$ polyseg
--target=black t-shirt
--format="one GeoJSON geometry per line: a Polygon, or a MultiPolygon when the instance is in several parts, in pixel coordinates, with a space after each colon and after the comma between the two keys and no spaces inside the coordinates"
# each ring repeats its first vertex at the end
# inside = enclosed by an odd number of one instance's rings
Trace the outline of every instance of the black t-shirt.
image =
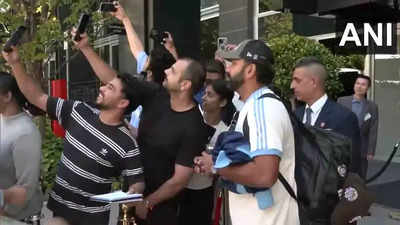
{"type": "Polygon", "coordinates": [[[136,95],[132,101],[143,106],[139,128],[138,142],[142,153],[145,176],[146,188],[145,195],[154,192],[165,182],[173,176],[174,173],[175,163],[186,167],[193,167],[193,161],[194,157],[201,154],[213,132],[213,128],[209,127],[204,123],[203,118],[197,106],[187,111],[181,112],[176,112],[171,109],[169,93],[167,93],[166,89],[154,83],[139,81],[137,80],[134,85],[136,95]]]}

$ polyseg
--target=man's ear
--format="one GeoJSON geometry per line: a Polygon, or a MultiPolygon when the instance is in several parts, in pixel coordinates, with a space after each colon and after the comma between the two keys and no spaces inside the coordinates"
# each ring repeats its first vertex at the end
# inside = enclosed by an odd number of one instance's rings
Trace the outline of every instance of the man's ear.
{"type": "Polygon", "coordinates": [[[181,91],[190,90],[192,87],[192,82],[188,80],[183,80],[180,85],[180,87],[181,91]]]}
{"type": "Polygon", "coordinates": [[[225,98],[220,104],[220,106],[221,108],[226,106],[227,105],[227,101],[225,98]]]}
{"type": "Polygon", "coordinates": [[[255,76],[256,76],[256,65],[254,63],[250,63],[252,64],[247,65],[245,69],[246,76],[249,78],[251,78],[255,76]]]}
{"type": "Polygon", "coordinates": [[[121,99],[118,105],[119,108],[125,108],[129,106],[130,102],[130,100],[126,99],[121,99]]]}
{"type": "Polygon", "coordinates": [[[314,76],[311,76],[312,85],[315,87],[316,87],[318,86],[318,82],[320,82],[320,80],[318,80],[318,78],[314,76]]]}

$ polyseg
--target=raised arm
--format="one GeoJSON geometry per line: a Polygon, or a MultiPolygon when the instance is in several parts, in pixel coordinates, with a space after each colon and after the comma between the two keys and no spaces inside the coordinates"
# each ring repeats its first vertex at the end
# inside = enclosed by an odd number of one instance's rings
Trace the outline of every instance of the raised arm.
{"type": "Polygon", "coordinates": [[[116,12],[112,12],[111,14],[122,22],[124,26],[126,31],[127,37],[129,43],[130,49],[135,58],[138,59],[139,53],[145,50],[144,49],[142,42],[139,37],[134,28],[129,18],[126,14],[124,9],[118,2],[114,2],[114,4],[117,10],[116,12]]]}
{"type": "Polygon", "coordinates": [[[171,33],[167,32],[166,32],[168,36],[167,38],[164,38],[164,46],[172,55],[175,59],[176,60],[178,60],[178,54],[172,37],[171,33]]]}
{"type": "MultiPolygon", "coordinates": [[[[117,76],[117,72],[111,68],[108,64],[106,64],[103,60],[93,49],[89,44],[88,37],[86,33],[80,35],[82,40],[78,41],[79,42],[74,41],[75,47],[81,50],[81,51],[87,59],[89,63],[94,71],[96,75],[103,83],[107,83],[109,82],[117,76]]],[[[71,32],[73,37],[75,34],[75,30],[71,32]]]]}
{"type": "Polygon", "coordinates": [[[2,54],[4,58],[11,67],[12,73],[15,77],[19,87],[21,91],[28,100],[28,101],[44,111],[47,111],[46,107],[47,105],[48,96],[42,89],[39,83],[26,73],[23,64],[21,63],[17,48],[13,47],[13,51],[9,53],[3,51],[2,54]]]}

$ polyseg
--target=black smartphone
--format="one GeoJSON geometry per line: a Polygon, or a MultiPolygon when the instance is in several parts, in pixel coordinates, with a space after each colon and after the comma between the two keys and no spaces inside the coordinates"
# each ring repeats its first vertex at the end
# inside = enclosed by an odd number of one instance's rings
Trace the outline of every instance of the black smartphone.
{"type": "Polygon", "coordinates": [[[90,20],[90,15],[88,14],[82,13],[84,14],[81,14],[77,28],[76,33],[74,37],[75,42],[76,41],[80,41],[81,39],[80,34],[86,33],[85,32],[86,30],[90,20]]]}
{"type": "Polygon", "coordinates": [[[4,51],[7,52],[11,52],[12,50],[11,46],[15,46],[19,44],[24,34],[27,29],[27,28],[23,26],[19,26],[17,30],[13,33],[12,34],[10,38],[5,44],[3,48],[4,51]]]}
{"type": "Polygon", "coordinates": [[[117,10],[114,5],[113,2],[101,2],[100,7],[99,11],[100,10],[102,12],[113,12],[117,11],[117,10]]]}

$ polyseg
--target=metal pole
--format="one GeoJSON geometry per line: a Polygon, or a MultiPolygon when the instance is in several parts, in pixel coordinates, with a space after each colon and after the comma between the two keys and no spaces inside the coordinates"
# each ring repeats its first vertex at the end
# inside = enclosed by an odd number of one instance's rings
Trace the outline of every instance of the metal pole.
{"type": "Polygon", "coordinates": [[[69,45],[67,41],[65,41],[64,44],[64,49],[66,52],[65,61],[66,59],[66,65],[65,63],[66,69],[66,82],[67,88],[66,86],[67,92],[67,99],[69,99],[70,90],[69,89],[70,78],[69,61],[69,45]]]}
{"type": "Polygon", "coordinates": [[[371,85],[370,90],[369,97],[371,101],[375,101],[375,54],[371,54],[370,57],[370,75],[371,85]]]}
{"type": "Polygon", "coordinates": [[[259,34],[258,33],[258,25],[259,9],[259,0],[253,0],[253,8],[254,12],[253,21],[253,39],[258,39],[259,34]]]}

